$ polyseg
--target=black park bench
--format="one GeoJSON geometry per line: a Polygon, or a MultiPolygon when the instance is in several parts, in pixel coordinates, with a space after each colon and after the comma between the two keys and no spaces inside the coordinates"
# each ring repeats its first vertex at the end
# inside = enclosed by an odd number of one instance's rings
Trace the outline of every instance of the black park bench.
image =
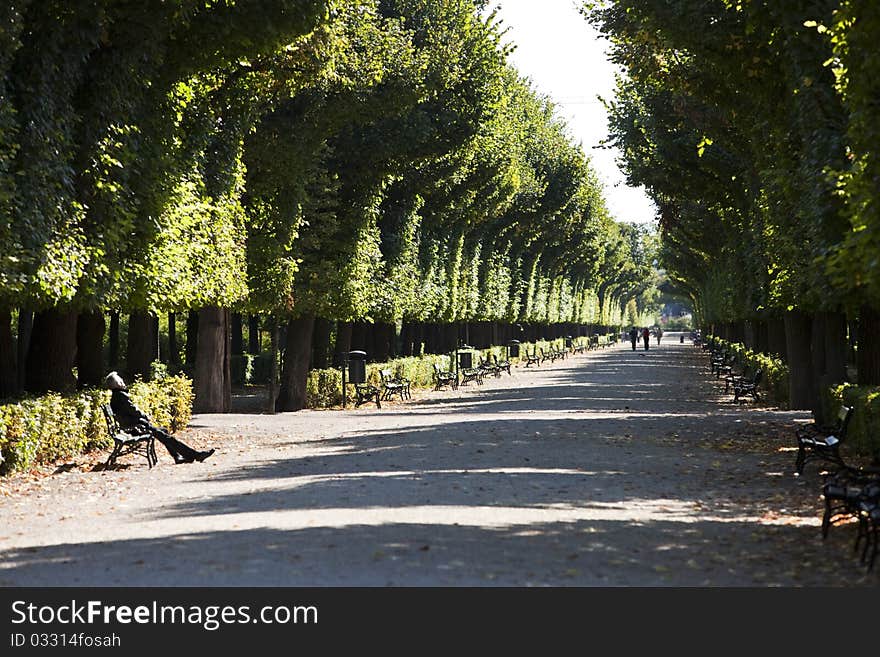
{"type": "Polygon", "coordinates": [[[841,444],[845,441],[849,424],[853,413],[853,407],[848,407],[844,405],[839,410],[836,424],[827,426],[818,425],[814,423],[798,428],[795,433],[797,438],[798,452],[796,459],[796,473],[802,474],[806,463],[815,459],[821,459],[841,466],[845,465],[839,452],[841,444]]]}
{"type": "Polygon", "coordinates": [[[145,457],[151,469],[158,461],[155,451],[155,440],[152,433],[136,434],[126,432],[121,429],[114,415],[110,404],[102,404],[101,408],[107,425],[108,432],[114,444],[105,466],[112,467],[118,457],[129,454],[139,454],[145,457]]]}

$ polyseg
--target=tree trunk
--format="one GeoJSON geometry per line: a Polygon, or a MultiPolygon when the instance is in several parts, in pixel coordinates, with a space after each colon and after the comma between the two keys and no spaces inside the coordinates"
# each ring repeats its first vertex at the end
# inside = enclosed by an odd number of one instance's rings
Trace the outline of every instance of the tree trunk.
{"type": "Polygon", "coordinates": [[[242,315],[239,313],[231,313],[231,353],[234,355],[239,355],[243,354],[243,334],[242,315]]]}
{"type": "Polygon", "coordinates": [[[176,330],[176,313],[172,312],[168,312],[168,319],[169,359],[170,364],[175,365],[179,365],[179,357],[176,330]]]}
{"type": "Polygon", "coordinates": [[[867,306],[861,306],[858,329],[858,384],[863,385],[880,385],[880,314],[874,308],[867,306]]]}
{"type": "Polygon", "coordinates": [[[199,315],[198,311],[189,311],[187,315],[186,330],[185,359],[185,364],[193,369],[196,363],[198,348],[199,320],[199,315]]]}
{"type": "Polygon", "coordinates": [[[270,332],[270,346],[271,356],[270,377],[268,389],[268,400],[267,411],[271,414],[276,413],[276,402],[278,391],[277,383],[278,379],[279,336],[278,321],[273,317],[270,332]]]}
{"type": "Polygon", "coordinates": [[[325,318],[316,317],[314,321],[313,339],[312,368],[317,369],[327,369],[330,365],[329,357],[331,329],[331,322],[325,318]]]}
{"type": "Polygon", "coordinates": [[[152,317],[147,311],[129,314],[127,349],[126,356],[126,371],[130,378],[139,376],[145,381],[150,381],[150,364],[155,358],[155,337],[153,333],[154,323],[152,317]]]}
{"type": "Polygon", "coordinates": [[[198,413],[223,413],[229,411],[228,401],[230,397],[231,381],[227,374],[228,370],[227,363],[229,355],[227,350],[228,340],[228,321],[227,310],[214,306],[201,308],[198,314],[197,352],[195,362],[195,373],[194,388],[195,396],[193,410],[198,413]]]}
{"type": "Polygon", "coordinates": [[[768,323],[764,320],[755,320],[753,326],[755,345],[755,350],[759,353],[766,354],[770,353],[769,342],[768,323]]]}
{"type": "Polygon", "coordinates": [[[769,319],[767,324],[768,328],[768,353],[777,355],[787,362],[787,351],[786,330],[784,320],[777,318],[769,319]]]}
{"type": "Polygon", "coordinates": [[[100,387],[106,374],[104,361],[103,340],[106,326],[103,311],[81,312],[77,321],[77,359],[78,387],[100,387]]]}
{"type": "Polygon", "coordinates": [[[366,342],[367,338],[366,333],[366,326],[364,322],[358,321],[356,322],[352,322],[351,339],[351,350],[365,351],[369,354],[366,342]]]}
{"type": "Polygon", "coordinates": [[[231,313],[228,309],[224,309],[225,336],[223,372],[224,374],[223,399],[223,404],[224,412],[231,412],[232,391],[231,360],[232,351],[231,350],[231,313]]]}
{"type": "Polygon", "coordinates": [[[108,365],[111,370],[117,370],[119,367],[119,341],[120,313],[116,311],[110,313],[109,331],[108,338],[109,351],[108,358],[108,365]]]}
{"type": "Polygon", "coordinates": [[[386,362],[390,360],[392,346],[391,343],[391,335],[393,337],[394,327],[385,323],[375,323],[372,327],[374,337],[373,342],[373,360],[377,362],[386,362]]]}
{"type": "Polygon", "coordinates": [[[847,380],[846,366],[847,350],[847,322],[845,313],[835,312],[824,313],[825,321],[825,343],[824,347],[825,355],[825,373],[828,380],[827,385],[841,384],[847,380]]]}
{"type": "Polygon", "coordinates": [[[18,338],[16,347],[17,355],[16,363],[17,365],[17,387],[19,392],[25,389],[26,375],[27,371],[28,355],[33,326],[34,314],[28,310],[19,309],[18,326],[18,338]]]}
{"type": "Polygon", "coordinates": [[[811,361],[814,404],[813,408],[815,420],[820,424],[828,424],[829,418],[823,403],[823,390],[826,384],[826,356],[825,352],[826,338],[826,330],[825,313],[816,313],[812,316],[811,325],[811,361]]]}
{"type": "Polygon", "coordinates": [[[18,382],[12,330],[12,314],[10,309],[0,307],[0,399],[15,396],[18,391],[18,382]]]}
{"type": "Polygon", "coordinates": [[[286,344],[282,371],[281,384],[275,410],[283,412],[300,410],[306,407],[307,401],[306,389],[309,369],[309,363],[314,325],[314,314],[308,314],[288,322],[286,344]]]}
{"type": "Polygon", "coordinates": [[[250,315],[248,319],[248,353],[255,355],[259,354],[261,351],[260,328],[259,316],[255,315],[250,315]]]}
{"type": "Polygon", "coordinates": [[[51,390],[64,393],[73,391],[77,385],[73,370],[76,360],[76,335],[77,313],[66,308],[54,308],[54,309],[34,314],[33,325],[27,359],[27,369],[25,379],[25,391],[36,394],[43,394],[51,390]]]}
{"type": "Polygon", "coordinates": [[[811,353],[811,318],[803,313],[795,312],[790,312],[785,315],[784,322],[786,335],[787,353],[787,360],[789,371],[790,408],[794,410],[812,410],[819,406],[816,402],[811,353]]]}
{"type": "Polygon", "coordinates": [[[352,332],[353,328],[351,322],[338,322],[336,340],[334,348],[334,354],[344,354],[351,351],[352,337],[352,332]]]}

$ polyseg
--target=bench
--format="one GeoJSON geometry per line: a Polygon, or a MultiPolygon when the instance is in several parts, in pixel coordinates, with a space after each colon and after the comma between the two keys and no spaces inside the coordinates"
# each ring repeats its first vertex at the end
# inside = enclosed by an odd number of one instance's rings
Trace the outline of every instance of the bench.
{"type": "Polygon", "coordinates": [[[543,350],[539,350],[536,346],[530,355],[526,349],[525,355],[526,361],[526,368],[533,364],[540,366],[541,363],[544,358],[543,350]]]}
{"type": "Polygon", "coordinates": [[[155,440],[152,433],[136,434],[129,433],[121,429],[112,411],[110,404],[100,405],[106,422],[109,435],[113,440],[114,446],[104,467],[110,467],[114,465],[118,457],[128,454],[139,454],[144,456],[147,460],[149,467],[152,468],[158,461],[155,451],[155,440]]]}
{"type": "Polygon", "coordinates": [[[824,504],[824,509],[822,523],[822,533],[823,539],[827,537],[831,526],[845,520],[858,517],[863,496],[876,497],[880,492],[880,471],[871,472],[843,465],[839,470],[827,476],[822,486],[822,497],[824,504]]]}
{"type": "Polygon", "coordinates": [[[751,396],[755,401],[759,401],[759,395],[758,388],[763,376],[763,370],[759,368],[755,372],[751,380],[743,378],[733,383],[734,395],[734,403],[744,401],[745,394],[751,396]]]}
{"type": "Polygon", "coordinates": [[[826,538],[832,525],[853,519],[858,519],[858,531],[853,551],[857,552],[862,545],[861,558],[862,564],[867,563],[869,572],[873,567],[877,555],[880,536],[880,468],[872,467],[864,469],[842,466],[838,471],[827,477],[821,491],[825,507],[822,523],[822,537],[826,538]]]}
{"type": "Polygon", "coordinates": [[[476,368],[465,368],[460,370],[461,376],[461,380],[459,384],[463,386],[468,384],[469,382],[474,381],[479,385],[483,385],[483,370],[476,368]]]}
{"type": "Polygon", "coordinates": [[[798,428],[795,433],[797,438],[798,452],[796,460],[796,472],[801,475],[807,462],[817,458],[834,463],[842,467],[846,467],[839,453],[840,446],[846,439],[847,431],[853,412],[853,407],[841,406],[837,418],[837,423],[832,426],[822,426],[815,423],[798,428]]]}
{"type": "Polygon", "coordinates": [[[399,394],[401,401],[411,398],[410,388],[411,384],[408,379],[400,377],[394,377],[390,369],[381,369],[380,374],[382,382],[383,392],[382,399],[390,400],[394,394],[399,394]]]}
{"type": "Polygon", "coordinates": [[[439,391],[445,386],[449,386],[453,389],[458,389],[458,380],[456,374],[450,371],[442,370],[438,364],[434,363],[433,365],[435,382],[435,391],[439,391]]]}
{"type": "Polygon", "coordinates": [[[876,482],[872,493],[867,491],[862,496],[859,503],[859,531],[856,541],[856,551],[861,540],[865,540],[861,558],[862,563],[867,563],[868,572],[872,570],[878,553],[878,542],[880,542],[880,482],[876,482]],[[868,559],[869,549],[871,554],[868,559]]]}
{"type": "Polygon", "coordinates": [[[495,366],[499,374],[503,371],[507,371],[508,375],[512,375],[511,368],[511,363],[508,359],[503,360],[499,360],[497,356],[493,356],[495,362],[495,366]]]}
{"type": "Polygon", "coordinates": [[[380,401],[381,393],[379,388],[369,383],[354,383],[356,397],[355,408],[372,401],[375,401],[377,408],[381,409],[381,405],[380,401]]]}
{"type": "Polygon", "coordinates": [[[482,372],[483,376],[491,374],[498,378],[501,374],[501,370],[497,364],[497,359],[493,361],[491,355],[488,360],[483,360],[481,357],[478,367],[482,372]]]}

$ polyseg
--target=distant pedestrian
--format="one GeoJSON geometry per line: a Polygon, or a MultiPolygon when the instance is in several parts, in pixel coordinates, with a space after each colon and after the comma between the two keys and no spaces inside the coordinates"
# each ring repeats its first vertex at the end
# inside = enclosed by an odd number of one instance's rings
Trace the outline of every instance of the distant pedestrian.
{"type": "Polygon", "coordinates": [[[634,325],[629,332],[629,335],[632,346],[632,350],[635,351],[637,346],[638,336],[638,330],[634,325]]]}
{"type": "Polygon", "coordinates": [[[659,345],[663,334],[662,329],[658,326],[656,333],[657,344],[659,345]]]}
{"type": "Polygon", "coordinates": [[[644,344],[644,349],[649,351],[650,332],[648,328],[644,327],[642,331],[642,337],[644,344]]]}

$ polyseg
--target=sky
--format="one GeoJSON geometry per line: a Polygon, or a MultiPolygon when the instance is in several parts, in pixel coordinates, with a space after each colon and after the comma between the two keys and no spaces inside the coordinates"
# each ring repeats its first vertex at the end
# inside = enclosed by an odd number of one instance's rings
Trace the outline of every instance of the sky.
{"type": "Polygon", "coordinates": [[[567,123],[574,140],[581,142],[605,188],[605,198],[611,215],[618,221],[646,223],[654,221],[655,207],[641,188],[628,188],[623,174],[615,163],[619,153],[618,149],[597,148],[607,136],[606,112],[599,97],[611,99],[613,95],[615,67],[607,61],[605,51],[607,44],[578,12],[579,0],[494,0],[489,7],[500,7],[499,18],[508,30],[504,40],[517,46],[510,58],[511,64],[532,81],[536,90],[551,99],[558,107],[558,113],[567,123]]]}

